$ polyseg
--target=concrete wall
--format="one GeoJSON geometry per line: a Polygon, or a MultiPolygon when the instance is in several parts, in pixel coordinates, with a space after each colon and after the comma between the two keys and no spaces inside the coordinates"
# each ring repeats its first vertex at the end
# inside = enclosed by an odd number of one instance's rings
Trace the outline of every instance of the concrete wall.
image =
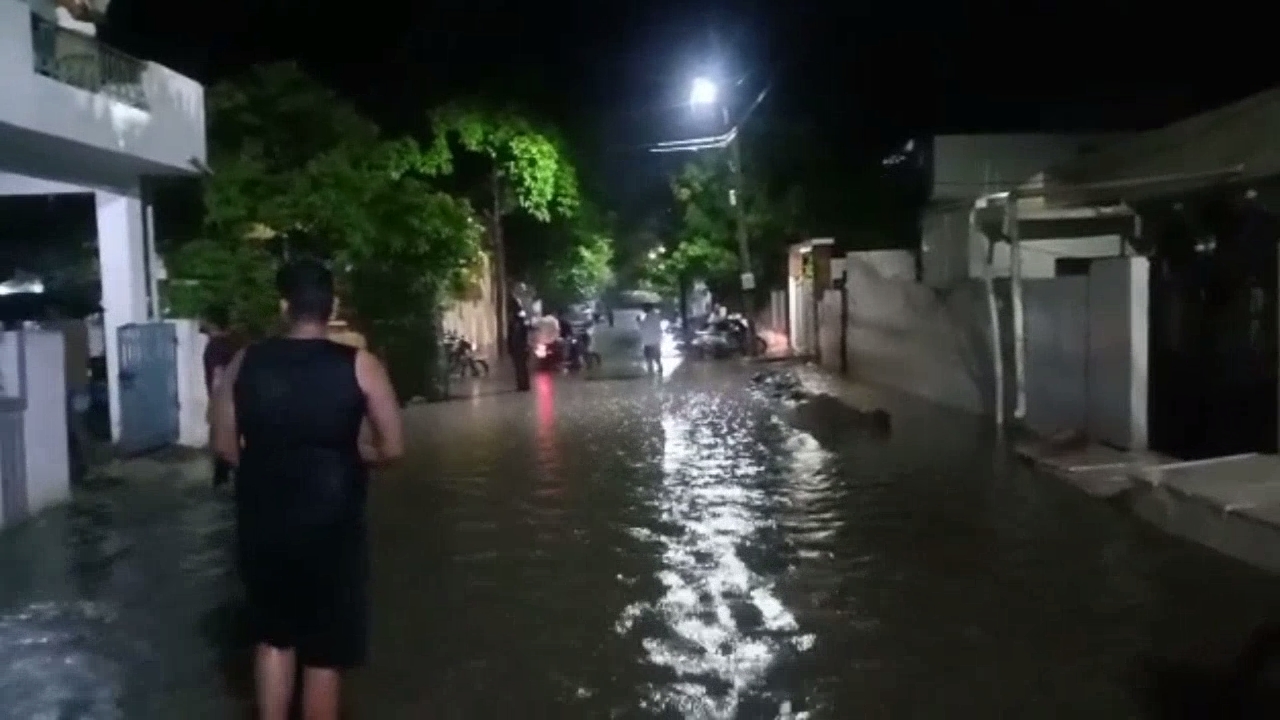
{"type": "MultiPolygon", "coordinates": [[[[943,208],[926,211],[922,217],[921,236],[921,281],[928,286],[944,289],[958,283],[983,277],[990,252],[993,277],[1008,278],[1011,274],[1011,248],[1007,242],[996,241],[989,249],[988,239],[980,233],[970,233],[968,208],[943,208]]],[[[1056,259],[1063,257],[1087,258],[1114,257],[1124,253],[1124,242],[1118,234],[1029,240],[1021,242],[1024,278],[1051,278],[1056,276],[1056,259]]]]}
{"type": "MultiPolygon", "coordinates": [[[[59,331],[27,330],[25,339],[27,383],[27,409],[24,419],[28,492],[28,511],[34,514],[51,505],[65,501],[70,496],[70,476],[66,381],[63,340],[59,331]]],[[[6,333],[6,344],[13,345],[14,332],[6,333]]]]}
{"type": "Polygon", "coordinates": [[[1089,324],[1089,278],[1085,276],[1069,276],[1052,279],[1028,280],[1023,285],[1025,325],[1027,414],[1025,420],[1030,429],[1046,435],[1066,430],[1084,430],[1087,419],[1087,379],[1089,324]]]}
{"type": "MultiPolygon", "coordinates": [[[[1065,430],[1083,430],[1097,441],[1123,448],[1142,449],[1146,447],[1148,298],[1147,259],[1139,257],[1095,259],[1089,275],[1027,280],[1023,283],[1025,325],[1027,414],[1024,420],[1030,429],[1047,434],[1065,430]]],[[[977,413],[993,413],[996,385],[987,297],[983,284],[969,280],[945,292],[886,275],[861,253],[849,253],[845,261],[848,314],[845,349],[850,374],[859,380],[900,389],[946,406],[977,413]]],[[[996,281],[997,307],[1001,331],[1006,417],[1012,421],[1016,400],[1014,338],[1007,282],[996,281]]],[[[839,304],[827,300],[819,313],[824,366],[834,370],[840,367],[827,348],[839,342],[839,304]]]]}
{"type": "Polygon", "coordinates": [[[1089,337],[1087,425],[1092,438],[1105,444],[1127,449],[1146,449],[1147,443],[1149,309],[1149,262],[1145,256],[1094,260],[1089,275],[1089,337]]]}
{"type": "MultiPolygon", "coordinates": [[[[18,0],[0,0],[0,99],[0,129],[28,132],[34,137],[6,148],[6,154],[20,154],[24,148],[33,151],[25,156],[33,162],[57,165],[58,155],[77,156],[76,143],[127,159],[139,159],[135,173],[145,172],[146,165],[154,166],[150,172],[193,172],[191,160],[206,161],[204,90],[199,83],[155,63],[144,62],[139,80],[147,105],[146,109],[136,108],[102,93],[91,92],[36,73],[30,6],[18,0]],[[35,148],[30,146],[43,140],[53,141],[35,148]]],[[[85,39],[84,45],[91,53],[97,40],[85,39]]],[[[40,174],[38,168],[27,167],[22,171],[40,174]]]]}
{"type": "Polygon", "coordinates": [[[3,395],[13,407],[21,407],[21,433],[16,445],[8,449],[18,457],[0,457],[0,463],[17,465],[18,471],[9,480],[18,480],[20,504],[5,512],[0,508],[0,518],[18,519],[36,513],[49,506],[67,500],[70,495],[70,473],[67,410],[66,376],[62,333],[55,330],[25,330],[0,333],[0,371],[4,384],[3,395]]]}
{"type": "Polygon", "coordinates": [[[842,370],[842,356],[844,352],[842,345],[842,316],[841,307],[844,295],[840,290],[826,290],[820,303],[818,311],[818,340],[820,365],[834,371],[842,370]]]}
{"type": "Polygon", "coordinates": [[[964,207],[953,208],[926,210],[921,217],[921,249],[922,282],[929,287],[945,288],[972,278],[970,269],[972,248],[985,245],[969,238],[969,209],[964,207]]]}
{"type": "MultiPolygon", "coordinates": [[[[1124,254],[1124,244],[1119,235],[1021,241],[1023,277],[1029,279],[1056,277],[1056,259],[1061,258],[1092,258],[1115,257],[1124,254]]],[[[1011,248],[1009,243],[997,242],[992,249],[992,272],[994,277],[1007,278],[1011,276],[1011,248]]],[[[970,247],[970,277],[981,278],[986,260],[986,242],[973,242],[970,247]]]]}
{"type": "Polygon", "coordinates": [[[179,410],[179,444],[190,447],[206,447],[209,439],[208,412],[209,399],[204,377],[203,354],[209,337],[199,332],[199,323],[194,320],[173,320],[177,344],[176,350],[179,410]]]}
{"type": "MultiPolygon", "coordinates": [[[[986,294],[981,282],[967,281],[947,291],[938,291],[916,282],[885,276],[880,269],[884,258],[865,258],[863,253],[848,253],[845,264],[849,322],[846,350],[850,374],[860,380],[890,386],[924,397],[939,404],[971,412],[990,413],[994,408],[994,374],[990,348],[989,315],[986,294]]],[[[907,251],[899,251],[902,264],[912,255],[907,251]]],[[[1008,304],[1002,300],[1000,310],[1007,316],[1008,304]]]]}
{"type": "Polygon", "coordinates": [[[443,328],[447,331],[456,333],[472,342],[478,355],[485,357],[496,357],[498,337],[497,318],[492,289],[493,285],[491,267],[486,257],[473,290],[465,299],[454,301],[446,310],[442,319],[443,328]]]}
{"type": "Polygon", "coordinates": [[[953,200],[974,199],[987,192],[1006,190],[1053,165],[1077,157],[1083,152],[1118,136],[1107,134],[1039,134],[980,134],[935,136],[932,149],[933,181],[930,197],[935,200],[953,200]]]}
{"type": "Polygon", "coordinates": [[[146,260],[149,242],[146,230],[144,205],[136,191],[132,193],[96,192],[95,199],[99,262],[102,290],[107,373],[113,441],[120,438],[121,426],[118,334],[123,325],[148,321],[151,317],[152,306],[148,299],[147,267],[146,260]]]}

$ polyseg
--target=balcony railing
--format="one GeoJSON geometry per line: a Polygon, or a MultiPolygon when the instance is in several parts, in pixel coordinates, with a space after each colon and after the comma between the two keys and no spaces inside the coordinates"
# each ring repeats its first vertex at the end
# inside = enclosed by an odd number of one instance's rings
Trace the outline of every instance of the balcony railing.
{"type": "Polygon", "coordinates": [[[77,88],[104,95],[139,109],[146,110],[150,107],[141,81],[146,63],[116,50],[100,42],[95,38],[61,27],[57,23],[33,13],[31,17],[34,58],[34,70],[41,75],[77,88]]]}

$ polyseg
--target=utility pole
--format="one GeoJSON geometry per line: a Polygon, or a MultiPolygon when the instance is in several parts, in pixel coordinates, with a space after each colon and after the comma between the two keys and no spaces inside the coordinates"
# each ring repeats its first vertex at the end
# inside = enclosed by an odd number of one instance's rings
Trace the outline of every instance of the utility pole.
{"type": "MultiPolygon", "coordinates": [[[[754,336],[754,296],[755,284],[751,261],[747,226],[743,201],[743,176],[741,164],[741,151],[738,139],[736,135],[730,145],[729,160],[732,186],[729,199],[733,210],[739,259],[743,314],[754,336]]],[[[755,343],[753,337],[748,340],[747,354],[755,354],[755,343]]]]}
{"type": "Polygon", "coordinates": [[[736,238],[738,246],[743,315],[750,330],[746,351],[747,355],[754,355],[756,345],[754,337],[755,328],[754,301],[755,280],[752,270],[747,225],[743,202],[744,194],[744,186],[740,138],[730,125],[727,105],[722,104],[721,109],[725,126],[733,133],[729,145],[729,165],[731,180],[729,200],[734,216],[736,238]]]}

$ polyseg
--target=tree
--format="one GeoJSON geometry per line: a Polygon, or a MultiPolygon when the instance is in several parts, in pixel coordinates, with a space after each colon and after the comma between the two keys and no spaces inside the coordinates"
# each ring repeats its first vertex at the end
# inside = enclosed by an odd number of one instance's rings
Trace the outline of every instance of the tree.
{"type": "Polygon", "coordinates": [[[217,86],[209,93],[211,172],[203,183],[204,211],[199,238],[188,238],[165,250],[172,277],[170,303],[179,314],[197,314],[213,303],[226,304],[235,324],[252,332],[265,330],[274,320],[274,269],[281,259],[303,252],[331,260],[358,311],[369,321],[419,319],[435,314],[442,293],[461,284],[478,258],[481,229],[468,202],[444,192],[436,184],[449,166],[410,139],[381,139],[377,127],[291,63],[257,67],[244,78],[217,86]]]}
{"type": "Polygon", "coordinates": [[[517,210],[542,223],[572,216],[580,204],[577,174],[559,137],[548,129],[539,127],[518,112],[455,104],[437,110],[430,115],[434,138],[429,155],[432,163],[452,170],[478,159],[479,165],[474,178],[460,178],[479,207],[489,232],[494,259],[495,285],[499,332],[505,339],[508,307],[508,250],[503,231],[504,219],[517,210]]]}
{"type": "MultiPolygon", "coordinates": [[[[729,200],[732,184],[725,159],[720,154],[708,153],[685,165],[671,181],[671,190],[676,208],[677,226],[673,243],[653,255],[645,275],[654,286],[668,292],[682,292],[686,284],[696,279],[706,280],[711,287],[725,290],[737,286],[738,260],[734,209],[729,200]]],[[[800,211],[801,203],[798,191],[788,188],[771,194],[764,178],[747,174],[743,195],[744,216],[752,246],[754,270],[758,277],[772,264],[760,262],[762,253],[768,246],[784,243],[796,232],[792,226],[800,211]]]]}
{"type": "MultiPolygon", "coordinates": [[[[783,283],[790,243],[811,237],[836,237],[849,248],[900,247],[914,239],[910,195],[881,178],[879,163],[841,153],[814,126],[778,117],[754,117],[741,138],[744,169],[743,203],[758,293],[783,283]]],[[[720,152],[706,152],[684,167],[671,181],[678,228],[665,257],[651,261],[646,269],[652,282],[676,291],[679,277],[704,278],[716,293],[736,297],[738,284],[735,240],[727,162],[720,152]]]]}
{"type": "Polygon", "coordinates": [[[561,307],[598,296],[612,280],[615,248],[612,218],[602,213],[591,202],[583,201],[577,213],[570,218],[546,224],[511,223],[510,264],[513,268],[522,268],[517,275],[537,289],[540,297],[552,307],[561,307]]]}

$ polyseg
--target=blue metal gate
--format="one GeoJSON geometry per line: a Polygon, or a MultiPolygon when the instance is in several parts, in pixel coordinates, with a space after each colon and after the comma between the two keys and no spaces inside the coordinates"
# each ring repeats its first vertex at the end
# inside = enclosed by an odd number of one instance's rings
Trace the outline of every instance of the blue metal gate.
{"type": "Polygon", "coordinates": [[[175,327],[168,322],[123,325],[118,332],[121,431],[119,441],[120,450],[129,453],[140,453],[161,448],[176,443],[179,436],[179,409],[175,327]]]}

